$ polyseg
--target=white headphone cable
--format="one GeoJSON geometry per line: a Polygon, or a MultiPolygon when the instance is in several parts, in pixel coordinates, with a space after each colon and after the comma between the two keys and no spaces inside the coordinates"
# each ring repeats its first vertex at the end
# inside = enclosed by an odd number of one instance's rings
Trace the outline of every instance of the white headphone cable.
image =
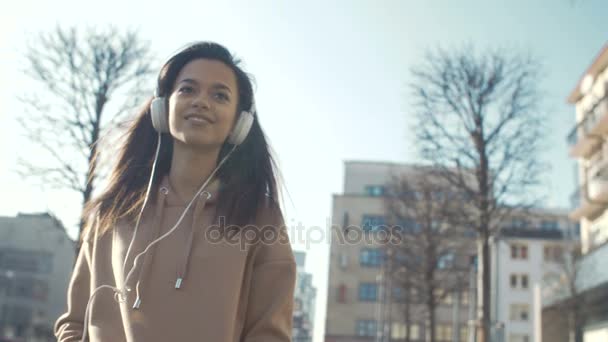
{"type": "MultiPolygon", "coordinates": [[[[149,251],[150,248],[168,236],[175,231],[196,199],[203,191],[215,174],[221,167],[238,146],[234,145],[224,158],[220,162],[195,194],[187,206],[182,213],[176,224],[167,232],[152,242],[140,253],[134,259],[132,267],[123,281],[123,285],[119,288],[109,285],[102,285],[98,287],[92,292],[86,307],[83,323],[83,334],[80,341],[85,342],[88,334],[89,319],[91,304],[98,291],[104,288],[108,288],[114,291],[114,298],[117,302],[121,303],[127,300],[127,292],[132,290],[127,286],[128,281],[135,269],[139,258],[149,251]]],[[[139,214],[134,231],[123,264],[123,271],[126,267],[126,263],[137,233],[141,217],[147,203],[152,185],[161,144],[161,134],[159,131],[159,136],[157,148],[145,199],[139,214]]]]}

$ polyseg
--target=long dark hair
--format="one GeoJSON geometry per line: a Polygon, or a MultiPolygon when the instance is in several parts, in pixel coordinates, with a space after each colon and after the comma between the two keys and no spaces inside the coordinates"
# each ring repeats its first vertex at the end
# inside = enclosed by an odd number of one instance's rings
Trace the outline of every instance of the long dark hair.
{"type": "MultiPolygon", "coordinates": [[[[151,97],[143,106],[125,133],[124,142],[119,149],[117,161],[111,173],[108,186],[102,194],[86,204],[82,214],[86,226],[83,236],[96,227],[99,235],[111,229],[118,219],[125,219],[133,223],[139,213],[143,204],[152,168],[156,146],[158,142],[158,133],[154,130],[150,114],[151,97]],[[95,218],[98,222],[93,224],[95,218]]],[[[276,174],[277,169],[264,133],[254,112],[255,119],[247,138],[236,149],[217,173],[222,185],[218,200],[216,215],[226,216],[226,223],[242,226],[253,223],[259,210],[269,204],[281,214],[278,204],[278,188],[276,174]]],[[[253,89],[250,77],[239,66],[240,60],[236,58],[224,47],[216,43],[202,42],[191,46],[174,56],[162,67],[158,80],[158,96],[168,96],[172,90],[178,74],[185,65],[194,59],[206,59],[220,61],[233,70],[236,77],[239,96],[236,115],[251,108],[253,101],[253,89]]],[[[169,170],[172,158],[173,139],[169,133],[163,133],[162,142],[154,178],[156,187],[169,170]]],[[[225,143],[220,150],[218,162],[232,149],[232,145],[225,143]]],[[[155,198],[155,191],[151,191],[149,202],[155,198]]]]}

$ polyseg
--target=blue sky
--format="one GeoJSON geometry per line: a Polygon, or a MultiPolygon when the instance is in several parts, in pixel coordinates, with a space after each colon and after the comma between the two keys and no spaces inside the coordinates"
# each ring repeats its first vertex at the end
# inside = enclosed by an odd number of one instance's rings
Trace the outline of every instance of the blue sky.
{"type": "MultiPolygon", "coordinates": [[[[74,233],[80,199],[68,193],[41,189],[9,172],[19,156],[44,157],[25,146],[14,120],[24,112],[15,97],[28,89],[28,82],[19,70],[24,64],[20,58],[26,38],[40,30],[49,30],[57,23],[64,25],[114,25],[119,28],[138,28],[144,39],[149,40],[159,62],[180,46],[193,40],[215,40],[227,46],[244,60],[246,69],[256,77],[258,89],[256,95],[261,121],[277,154],[289,196],[285,201],[288,224],[302,223],[306,227],[323,226],[331,213],[331,194],[341,192],[344,159],[416,162],[409,124],[411,116],[407,89],[410,68],[423,60],[425,49],[440,45],[445,48],[469,43],[479,48],[500,47],[529,51],[543,62],[545,99],[549,129],[544,157],[553,167],[546,175],[548,206],[567,207],[569,195],[574,189],[574,162],[568,158],[565,137],[574,124],[574,109],[564,100],[608,38],[608,0],[550,0],[370,1],[172,1],[161,5],[142,0],[91,2],[70,0],[44,1],[22,0],[0,13],[0,76],[0,177],[5,185],[0,203],[0,215],[14,215],[18,212],[53,210],[74,233]]],[[[307,269],[313,272],[318,294],[315,342],[321,340],[325,311],[328,244],[310,245],[307,269]]]]}

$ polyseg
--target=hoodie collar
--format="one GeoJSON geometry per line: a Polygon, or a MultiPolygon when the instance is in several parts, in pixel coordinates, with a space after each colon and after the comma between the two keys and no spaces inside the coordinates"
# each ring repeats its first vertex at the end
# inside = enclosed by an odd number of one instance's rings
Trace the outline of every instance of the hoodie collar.
{"type": "MultiPolygon", "coordinates": [[[[169,176],[165,175],[160,183],[159,188],[162,193],[166,195],[165,204],[168,207],[186,207],[191,199],[189,198],[184,200],[179,197],[175,192],[172,187],[169,181],[169,176]]],[[[202,196],[205,192],[210,195],[205,204],[212,204],[216,202],[218,197],[221,186],[221,182],[218,178],[214,178],[206,187],[201,194],[202,196]]]]}

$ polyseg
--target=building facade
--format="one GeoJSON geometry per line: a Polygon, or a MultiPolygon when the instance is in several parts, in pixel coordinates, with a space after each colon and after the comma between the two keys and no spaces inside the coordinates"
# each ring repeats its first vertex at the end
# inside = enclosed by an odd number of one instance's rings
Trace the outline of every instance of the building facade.
{"type": "Polygon", "coordinates": [[[295,342],[311,342],[313,337],[315,312],[316,290],[312,283],[312,274],[305,271],[306,253],[294,250],[294,255],[296,262],[297,271],[294,303],[293,324],[292,340],[295,342]]]}
{"type": "MultiPolygon", "coordinates": [[[[412,171],[413,166],[400,164],[388,163],[360,162],[345,162],[344,188],[343,193],[334,195],[332,213],[332,236],[331,240],[325,342],[368,341],[404,341],[406,336],[406,329],[403,304],[399,300],[400,294],[383,275],[383,249],[381,243],[367,235],[367,231],[385,223],[384,195],[388,184],[394,176],[412,171]],[[354,226],[362,228],[357,232],[344,230],[354,226]]],[[[451,296],[446,296],[437,307],[435,332],[438,341],[452,341],[455,335],[458,341],[467,341],[467,324],[470,317],[469,305],[470,291],[464,291],[457,301],[451,296]]],[[[429,333],[427,320],[421,310],[421,304],[415,304],[410,310],[409,331],[410,341],[425,341],[429,333]]]]}
{"type": "MultiPolygon", "coordinates": [[[[585,71],[583,76],[568,98],[568,102],[574,106],[576,123],[568,136],[569,154],[577,163],[578,187],[571,197],[572,208],[570,218],[580,223],[582,259],[575,264],[577,276],[572,285],[580,295],[575,300],[585,304],[582,309],[583,319],[581,333],[585,342],[608,341],[608,269],[605,265],[608,255],[608,142],[606,138],[608,134],[608,45],[605,45],[585,71]]],[[[561,312],[563,322],[550,338],[557,342],[574,341],[572,323],[561,312]]],[[[560,320],[559,304],[573,299],[563,295],[549,299],[546,310],[547,315],[560,320]]]]}
{"type": "Polygon", "coordinates": [[[13,338],[17,341],[40,342],[55,341],[52,329],[55,321],[60,314],[64,312],[66,303],[65,298],[68,283],[74,262],[74,242],[68,237],[62,224],[55,218],[48,214],[19,214],[15,217],[0,217],[0,337],[13,338]]]}
{"type": "Polygon", "coordinates": [[[534,209],[526,212],[512,213],[501,225],[500,233],[491,239],[491,293],[493,332],[495,340],[509,342],[541,342],[542,321],[540,314],[542,310],[542,289],[548,281],[560,276],[561,268],[559,263],[564,250],[564,238],[572,235],[575,229],[574,224],[569,220],[567,211],[534,209]]]}

